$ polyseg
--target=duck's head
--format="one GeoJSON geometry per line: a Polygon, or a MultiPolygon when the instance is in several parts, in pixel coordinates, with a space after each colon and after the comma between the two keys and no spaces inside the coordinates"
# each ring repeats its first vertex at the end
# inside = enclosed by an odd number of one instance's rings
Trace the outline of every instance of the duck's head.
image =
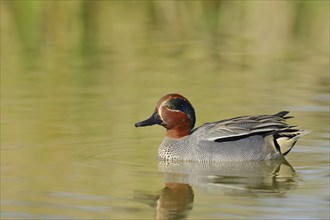
{"type": "Polygon", "coordinates": [[[147,119],[143,121],[139,122],[134,125],[137,127],[148,126],[152,125],[157,124],[161,125],[167,129],[166,136],[172,138],[181,138],[189,134],[194,126],[195,122],[195,114],[194,109],[191,104],[186,98],[181,95],[177,94],[169,94],[162,97],[158,102],[155,109],[154,113],[147,119]]]}

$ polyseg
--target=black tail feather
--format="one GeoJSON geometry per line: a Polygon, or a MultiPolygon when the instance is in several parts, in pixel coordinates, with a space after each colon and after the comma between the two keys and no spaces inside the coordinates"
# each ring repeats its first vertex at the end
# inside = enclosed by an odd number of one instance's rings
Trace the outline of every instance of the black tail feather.
{"type": "Polygon", "coordinates": [[[289,113],[289,111],[282,111],[276,114],[273,115],[279,117],[280,117],[284,119],[288,119],[293,118],[293,116],[289,116],[283,117],[289,113]]]}

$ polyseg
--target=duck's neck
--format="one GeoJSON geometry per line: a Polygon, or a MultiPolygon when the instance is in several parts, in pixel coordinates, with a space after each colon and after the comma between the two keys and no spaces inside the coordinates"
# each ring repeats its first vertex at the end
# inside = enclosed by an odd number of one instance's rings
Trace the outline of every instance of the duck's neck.
{"type": "Polygon", "coordinates": [[[166,132],[166,137],[168,137],[174,139],[179,139],[184,137],[188,135],[189,135],[191,128],[189,127],[175,127],[171,129],[168,129],[166,132]]]}

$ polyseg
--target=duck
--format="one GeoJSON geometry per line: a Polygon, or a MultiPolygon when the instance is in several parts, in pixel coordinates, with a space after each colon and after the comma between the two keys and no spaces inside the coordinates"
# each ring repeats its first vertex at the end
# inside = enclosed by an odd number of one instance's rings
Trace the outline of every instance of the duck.
{"type": "Polygon", "coordinates": [[[194,129],[196,120],[195,111],[191,103],[182,95],[175,93],[171,93],[160,98],[152,115],[148,118],[135,124],[135,127],[141,127],[155,125],[162,125],[166,130],[166,134],[158,149],[158,159],[168,161],[187,161],[210,162],[260,161],[280,158],[284,158],[291,150],[299,138],[310,132],[307,130],[300,130],[295,126],[287,125],[286,120],[294,117],[287,115],[289,111],[282,111],[272,115],[254,115],[242,116],[206,123],[194,129]]]}

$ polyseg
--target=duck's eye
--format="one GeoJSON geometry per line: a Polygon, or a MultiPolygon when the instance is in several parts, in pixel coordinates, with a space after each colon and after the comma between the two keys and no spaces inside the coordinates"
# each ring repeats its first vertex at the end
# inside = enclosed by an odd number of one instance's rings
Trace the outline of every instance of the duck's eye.
{"type": "Polygon", "coordinates": [[[167,107],[172,110],[175,110],[175,106],[173,105],[168,105],[167,107]]]}

